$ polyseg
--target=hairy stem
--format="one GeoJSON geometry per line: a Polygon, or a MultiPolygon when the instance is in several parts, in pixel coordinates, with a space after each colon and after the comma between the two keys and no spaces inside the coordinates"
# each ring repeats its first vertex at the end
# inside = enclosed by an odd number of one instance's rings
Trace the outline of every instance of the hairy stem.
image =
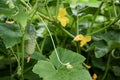
{"type": "Polygon", "coordinates": [[[22,75],[22,80],[24,80],[24,38],[25,36],[23,32],[22,41],[22,50],[21,48],[22,54],[22,63],[21,61],[22,65],[21,67],[22,67],[21,71],[22,75]]]}
{"type": "Polygon", "coordinates": [[[65,63],[61,62],[61,60],[60,59],[57,51],[56,48],[52,35],[49,29],[43,19],[39,16],[41,21],[43,22],[49,34],[52,41],[55,52],[59,62],[61,63],[59,64],[66,65],[65,63]]]}
{"type": "Polygon", "coordinates": [[[41,47],[41,54],[43,52],[44,44],[45,46],[46,36],[42,42],[41,47]]]}
{"type": "Polygon", "coordinates": [[[106,26],[100,29],[88,34],[88,35],[92,35],[99,32],[103,31],[115,23],[120,19],[120,14],[113,22],[106,26]]]}
{"type": "Polygon", "coordinates": [[[89,28],[88,29],[87,34],[91,33],[92,31],[93,25],[98,14],[104,2],[101,2],[101,3],[98,9],[95,14],[95,16],[94,16],[91,24],[89,28]]]}
{"type": "Polygon", "coordinates": [[[109,69],[111,57],[111,54],[109,54],[106,67],[105,72],[101,80],[105,80],[106,77],[109,69]]]}

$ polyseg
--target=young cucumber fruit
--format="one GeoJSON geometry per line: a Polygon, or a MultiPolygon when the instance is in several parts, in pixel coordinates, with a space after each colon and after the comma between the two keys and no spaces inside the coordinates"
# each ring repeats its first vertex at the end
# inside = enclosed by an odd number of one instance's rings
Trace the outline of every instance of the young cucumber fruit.
{"type": "Polygon", "coordinates": [[[31,61],[30,60],[30,55],[34,53],[36,45],[36,34],[35,27],[32,25],[30,25],[27,30],[28,36],[29,34],[29,39],[25,41],[25,50],[28,55],[27,62],[31,61]]]}

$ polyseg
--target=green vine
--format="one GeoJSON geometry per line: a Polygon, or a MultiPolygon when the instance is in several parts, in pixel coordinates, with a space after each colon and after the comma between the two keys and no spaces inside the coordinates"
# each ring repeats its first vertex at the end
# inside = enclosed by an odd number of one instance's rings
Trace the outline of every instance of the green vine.
{"type": "Polygon", "coordinates": [[[101,3],[98,9],[95,14],[95,16],[94,16],[91,24],[89,28],[88,29],[87,34],[91,33],[93,28],[93,25],[97,16],[99,13],[102,6],[104,2],[101,2],[101,3]]]}
{"type": "MultiPolygon", "coordinates": [[[[106,77],[110,66],[111,54],[110,55],[109,53],[108,58],[105,71],[103,76],[101,80],[105,80],[106,77]]],[[[111,53],[112,53],[112,52],[111,51],[111,53]]]]}

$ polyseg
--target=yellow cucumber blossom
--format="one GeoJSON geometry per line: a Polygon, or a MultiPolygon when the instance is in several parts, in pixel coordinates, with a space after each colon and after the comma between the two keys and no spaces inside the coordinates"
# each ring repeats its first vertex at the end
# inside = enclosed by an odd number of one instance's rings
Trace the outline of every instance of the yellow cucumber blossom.
{"type": "Polygon", "coordinates": [[[63,27],[64,27],[68,24],[66,23],[69,23],[69,20],[66,16],[66,9],[64,8],[60,8],[59,11],[57,18],[60,22],[63,27]]]}
{"type": "Polygon", "coordinates": [[[92,80],[97,80],[97,76],[98,77],[96,73],[94,73],[92,77],[92,80]]]}
{"type": "Polygon", "coordinates": [[[80,44],[81,48],[82,47],[88,42],[91,41],[91,36],[84,36],[81,34],[79,35],[77,35],[74,39],[74,41],[81,41],[80,44]]]}

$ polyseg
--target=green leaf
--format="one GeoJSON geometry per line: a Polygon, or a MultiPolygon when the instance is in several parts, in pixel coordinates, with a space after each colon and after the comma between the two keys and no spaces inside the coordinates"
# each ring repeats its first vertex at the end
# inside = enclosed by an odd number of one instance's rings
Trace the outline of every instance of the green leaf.
{"type": "Polygon", "coordinates": [[[37,74],[45,80],[92,80],[90,75],[88,71],[86,69],[82,64],[85,59],[82,55],[76,53],[66,49],[61,48],[57,48],[57,51],[60,59],[64,64],[67,63],[71,63],[69,64],[73,67],[72,68],[68,68],[64,65],[60,64],[60,63],[56,55],[55,51],[54,50],[50,56],[50,60],[48,61],[42,61],[44,60],[38,61],[38,62],[33,68],[33,72],[37,74]]]}
{"type": "MultiPolygon", "coordinates": [[[[68,62],[73,65],[77,63],[79,64],[80,63],[84,62],[85,58],[81,55],[79,55],[79,54],[69,50],[61,48],[57,48],[58,54],[60,58],[60,60],[64,63],[68,63],[68,62]]],[[[57,56],[56,55],[55,51],[53,51],[51,56],[50,57],[50,61],[54,64],[56,68],[60,68],[58,67],[62,66],[58,60],[57,56]]]]}
{"type": "Polygon", "coordinates": [[[98,58],[92,57],[92,63],[94,66],[95,67],[101,69],[103,72],[105,69],[105,62],[101,59],[103,58],[98,58]]]}
{"type": "Polygon", "coordinates": [[[92,37],[94,41],[92,45],[88,48],[88,51],[92,49],[93,51],[93,48],[95,52],[95,56],[98,58],[102,57],[106,54],[111,50],[117,48],[119,49],[120,47],[120,32],[118,31],[107,31],[107,32],[103,34],[101,33],[96,34],[92,37]]]}
{"type": "Polygon", "coordinates": [[[21,7],[19,11],[16,15],[12,16],[11,17],[15,20],[16,20],[24,29],[27,24],[28,13],[26,12],[22,6],[21,7]]]}
{"type": "Polygon", "coordinates": [[[120,42],[120,32],[118,31],[109,31],[102,36],[103,40],[105,40],[106,41],[108,45],[110,50],[117,48],[120,48],[120,44],[119,46],[120,42]]]}
{"type": "Polygon", "coordinates": [[[10,16],[15,14],[16,13],[16,9],[15,8],[11,9],[9,7],[7,3],[6,5],[7,0],[1,0],[0,3],[0,14],[10,16]]]}
{"type": "Polygon", "coordinates": [[[107,32],[103,34],[104,33],[99,33],[95,34],[92,38],[94,41],[103,40],[106,42],[109,48],[109,50],[116,48],[120,48],[120,44],[119,46],[120,42],[120,32],[118,31],[107,31],[107,32]]]}
{"type": "Polygon", "coordinates": [[[6,15],[9,16],[13,15],[17,12],[15,10],[7,8],[1,8],[0,6],[0,14],[6,15]]]}
{"type": "Polygon", "coordinates": [[[99,41],[95,43],[96,47],[95,48],[95,54],[96,58],[98,58],[102,57],[106,54],[107,54],[109,50],[108,49],[107,43],[106,45],[103,41],[99,41]]]}
{"type": "Polygon", "coordinates": [[[109,41],[108,44],[109,50],[115,49],[116,48],[120,49],[120,42],[113,41],[109,41]]]}
{"type": "Polygon", "coordinates": [[[38,76],[44,77],[44,80],[50,80],[51,76],[53,79],[55,77],[52,77],[52,75],[55,75],[57,71],[55,69],[52,63],[49,63],[51,62],[40,60],[42,61],[38,61],[36,65],[34,66],[33,71],[35,73],[40,75],[38,76]]]}
{"type": "Polygon", "coordinates": [[[111,41],[115,41],[120,43],[120,32],[118,31],[109,31],[102,36],[105,41],[107,42],[111,41]]]}
{"type": "Polygon", "coordinates": [[[5,77],[1,77],[0,80],[11,80],[9,79],[16,80],[13,78],[10,77],[12,76],[3,76],[5,77]]]}
{"type": "Polygon", "coordinates": [[[42,53],[36,52],[31,55],[31,59],[41,60],[45,60],[46,58],[42,53]]]}
{"type": "Polygon", "coordinates": [[[94,50],[96,58],[98,58],[102,57],[106,54],[108,53],[109,49],[107,45],[103,40],[98,40],[100,41],[96,41],[92,43],[90,47],[89,47],[87,51],[89,51],[94,50]]]}
{"type": "Polygon", "coordinates": [[[20,27],[19,26],[14,24],[10,24],[0,23],[0,36],[3,40],[4,44],[5,44],[6,48],[9,48],[13,46],[21,41],[21,36],[22,36],[20,32],[20,27]]]}
{"type": "Polygon", "coordinates": [[[25,27],[27,24],[27,20],[28,14],[25,7],[22,5],[21,5],[20,1],[16,0],[15,1],[11,0],[13,1],[9,0],[11,1],[7,4],[7,2],[6,4],[7,0],[2,0],[0,3],[0,14],[7,16],[12,19],[13,19],[23,27],[25,27]],[[13,9],[10,8],[11,6],[12,8],[13,9]],[[9,4],[10,2],[10,6],[9,4]],[[15,4],[15,5],[14,6],[14,4],[15,4]],[[15,6],[16,6],[16,7],[15,8],[15,6]]]}
{"type": "Polygon", "coordinates": [[[37,75],[31,71],[26,71],[28,72],[24,74],[24,78],[27,80],[43,80],[41,79],[40,79],[38,75],[37,75]]]}
{"type": "Polygon", "coordinates": [[[120,76],[120,67],[118,66],[113,66],[112,69],[114,73],[116,76],[120,76]]]}

